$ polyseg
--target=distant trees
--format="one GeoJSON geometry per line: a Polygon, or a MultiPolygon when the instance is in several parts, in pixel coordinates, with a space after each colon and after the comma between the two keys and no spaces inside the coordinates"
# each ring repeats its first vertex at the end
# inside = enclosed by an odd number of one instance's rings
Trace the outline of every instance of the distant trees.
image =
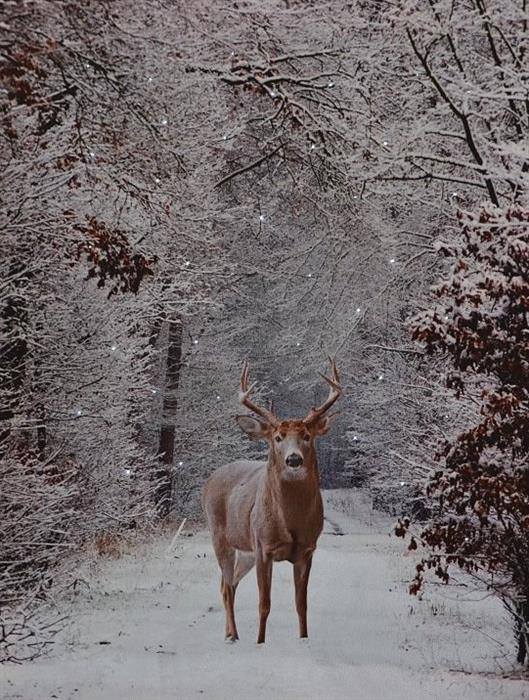
{"type": "MultiPolygon", "coordinates": [[[[413,462],[420,463],[427,448],[422,437],[431,434],[431,420],[425,421],[421,433],[414,429],[422,411],[411,367],[408,381],[403,380],[407,359],[415,356],[403,327],[403,306],[408,311],[427,285],[428,275],[423,273],[433,252],[431,222],[440,223],[441,195],[433,208],[424,202],[424,183],[409,185],[404,199],[402,182],[381,180],[389,161],[394,158],[391,119],[403,130],[409,126],[407,114],[392,114],[387,102],[395,92],[393,77],[390,85],[379,52],[394,35],[382,12],[376,23],[365,3],[298,6],[249,2],[242,13],[228,6],[208,16],[208,41],[193,37],[193,31],[205,19],[200,5],[190,5],[183,11],[188,18],[187,59],[197,72],[217,80],[229,112],[222,129],[219,149],[226,173],[216,184],[224,207],[217,227],[222,230],[239,273],[224,295],[229,323],[214,323],[198,346],[198,355],[206,357],[209,331],[235,357],[250,355],[270,379],[278,410],[300,410],[316,398],[312,394],[314,378],[327,352],[337,353],[348,401],[338,435],[350,427],[350,441],[341,440],[332,455],[333,483],[380,474],[381,503],[388,503],[382,493],[388,481],[395,489],[395,500],[402,503],[402,492],[409,488],[409,465],[399,457],[407,451],[412,434],[416,451],[413,462]],[[410,419],[398,400],[403,395],[416,406],[410,419]],[[359,452],[359,445],[370,447],[361,464],[349,456],[359,452]],[[346,460],[354,475],[343,475],[346,460]],[[416,235],[418,221],[428,225],[416,235]],[[391,442],[383,435],[391,430],[391,442]]],[[[398,82],[398,91],[407,89],[405,83],[398,82]]]]}

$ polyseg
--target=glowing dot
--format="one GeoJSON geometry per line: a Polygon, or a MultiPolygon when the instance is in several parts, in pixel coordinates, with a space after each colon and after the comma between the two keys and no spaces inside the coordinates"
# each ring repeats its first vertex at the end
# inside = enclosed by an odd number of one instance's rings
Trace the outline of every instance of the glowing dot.
{"type": "Polygon", "coordinates": [[[89,155],[93,158],[95,157],[95,152],[91,151],[90,151],[89,155]]]}
{"type": "Polygon", "coordinates": [[[308,278],[312,278],[312,273],[308,273],[308,278]]]}
{"type": "Polygon", "coordinates": [[[265,218],[263,214],[262,213],[259,217],[259,219],[262,223],[263,222],[265,218]]]}
{"type": "Polygon", "coordinates": [[[334,86],[334,84],[331,80],[330,82],[328,82],[327,86],[330,88],[334,86]]]}
{"type": "Polygon", "coordinates": [[[457,192],[453,192],[452,195],[452,197],[457,197],[458,195],[458,193],[457,192]]]}
{"type": "Polygon", "coordinates": [[[395,263],[395,259],[393,258],[392,257],[389,261],[390,264],[394,264],[395,263]]]}
{"type": "Polygon", "coordinates": [[[155,181],[158,185],[160,182],[160,178],[156,177],[155,180],[155,181]]]}
{"type": "Polygon", "coordinates": [[[235,54],[235,52],[233,51],[231,51],[230,55],[232,58],[235,54]]]}
{"type": "Polygon", "coordinates": [[[383,145],[386,146],[388,145],[388,142],[387,141],[383,141],[383,145]]]}
{"type": "Polygon", "coordinates": [[[83,413],[82,412],[79,408],[76,412],[76,415],[79,416],[83,413]]]}
{"type": "Polygon", "coordinates": [[[89,68],[90,67],[90,63],[86,62],[85,63],[85,67],[89,68]]]}
{"type": "Polygon", "coordinates": [[[178,464],[178,466],[181,466],[179,467],[183,466],[183,461],[179,461],[178,464]]]}
{"type": "Polygon", "coordinates": [[[193,340],[193,342],[196,346],[198,343],[198,339],[194,339],[196,340],[193,340]]]}
{"type": "Polygon", "coordinates": [[[166,125],[168,124],[168,120],[165,118],[164,117],[161,121],[161,124],[165,126],[166,125]]]}
{"type": "Polygon", "coordinates": [[[357,314],[361,312],[361,310],[358,306],[356,309],[356,312],[357,314]]]}
{"type": "Polygon", "coordinates": [[[299,342],[297,342],[296,345],[298,347],[300,347],[301,343],[299,342]]]}
{"type": "Polygon", "coordinates": [[[273,89],[270,93],[271,97],[276,97],[277,94],[273,89]]]}
{"type": "Polygon", "coordinates": [[[311,152],[313,150],[315,150],[315,144],[311,144],[310,148],[311,152]]]}
{"type": "Polygon", "coordinates": [[[190,265],[190,261],[186,260],[184,264],[186,265],[184,266],[188,266],[190,265]]]}
{"type": "Polygon", "coordinates": [[[216,400],[220,400],[221,398],[218,394],[216,397],[216,400]]]}
{"type": "Polygon", "coordinates": [[[226,136],[228,135],[224,135],[223,138],[224,141],[226,141],[228,137],[226,136]]]}
{"type": "Polygon", "coordinates": [[[352,437],[353,441],[358,441],[358,437],[356,435],[352,437]]]}
{"type": "Polygon", "coordinates": [[[158,393],[157,392],[157,389],[151,389],[151,393],[154,394],[158,393]]]}
{"type": "Polygon", "coordinates": [[[112,350],[110,351],[114,351],[118,348],[117,347],[116,345],[112,345],[110,349],[112,350]]]}
{"type": "Polygon", "coordinates": [[[403,482],[402,480],[400,483],[400,486],[404,486],[405,484],[404,480],[403,482]]]}
{"type": "Polygon", "coordinates": [[[471,540],[467,537],[465,537],[464,541],[467,542],[468,542],[471,540]]]}
{"type": "Polygon", "coordinates": [[[384,379],[384,377],[381,373],[378,377],[379,382],[380,381],[384,379]]]}
{"type": "Polygon", "coordinates": [[[127,468],[125,468],[124,471],[127,476],[130,476],[131,472],[131,469],[127,468]]]}
{"type": "Polygon", "coordinates": [[[149,77],[148,80],[149,83],[152,83],[153,82],[153,78],[151,77],[149,77]]]}

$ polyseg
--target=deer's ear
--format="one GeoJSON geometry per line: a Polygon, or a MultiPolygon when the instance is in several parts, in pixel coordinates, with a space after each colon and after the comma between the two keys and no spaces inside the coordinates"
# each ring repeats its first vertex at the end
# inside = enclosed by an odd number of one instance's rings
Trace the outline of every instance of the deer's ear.
{"type": "Polygon", "coordinates": [[[268,439],[270,432],[270,425],[266,422],[252,416],[242,415],[236,416],[236,420],[240,427],[246,433],[253,439],[268,439]]]}
{"type": "Polygon", "coordinates": [[[339,413],[335,413],[328,416],[324,416],[319,419],[312,427],[312,431],[315,436],[320,436],[324,435],[329,431],[336,419],[339,413]]]}

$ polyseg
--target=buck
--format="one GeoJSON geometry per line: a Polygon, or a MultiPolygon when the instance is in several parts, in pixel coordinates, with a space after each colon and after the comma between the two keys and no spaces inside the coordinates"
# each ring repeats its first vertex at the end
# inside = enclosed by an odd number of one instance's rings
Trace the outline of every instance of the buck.
{"type": "Polygon", "coordinates": [[[293,564],[296,609],[298,616],[300,637],[307,637],[307,590],[313,554],[323,527],[323,510],[315,446],[315,440],[328,432],[336,414],[325,415],[342,393],[335,362],[331,359],[331,378],[321,375],[330,386],[328,398],[318,408],[312,408],[304,419],[281,420],[271,411],[257,405],[249,398],[256,384],[249,385],[249,366],[244,362],[241,378],[239,397],[240,403],[259,417],[240,415],[236,417],[238,424],[252,439],[265,440],[269,443],[268,462],[241,460],[224,465],[215,471],[206,482],[203,493],[203,503],[215,552],[221,571],[221,591],[226,612],[226,640],[238,640],[234,609],[235,592],[240,581],[255,565],[259,592],[259,628],[257,642],[264,643],[270,605],[273,562],[287,560],[293,564]]]}

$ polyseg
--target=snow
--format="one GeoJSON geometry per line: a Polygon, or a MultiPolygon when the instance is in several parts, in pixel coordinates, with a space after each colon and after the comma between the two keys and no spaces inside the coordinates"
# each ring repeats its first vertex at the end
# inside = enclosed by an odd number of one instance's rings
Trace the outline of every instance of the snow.
{"type": "Polygon", "coordinates": [[[521,679],[501,677],[514,669],[506,657],[512,653],[510,625],[497,601],[461,589],[434,587],[422,601],[408,595],[406,581],[413,573],[413,557],[404,554],[402,541],[390,536],[391,522],[371,509],[367,498],[359,492],[325,492],[327,523],[315,556],[309,591],[309,640],[298,640],[290,564],[275,564],[270,617],[266,644],[257,646],[257,595],[254,571],[243,580],[236,595],[236,616],[241,640],[233,645],[223,642],[224,614],[219,591],[219,575],[207,532],[182,533],[172,551],[169,546],[175,532],[139,544],[118,560],[98,560],[78,570],[91,588],[81,586],[74,600],[69,603],[74,624],[60,637],[49,656],[23,666],[0,667],[0,684],[2,700],[118,700],[131,700],[254,699],[399,700],[463,698],[470,700],[529,698],[529,685],[521,679]]]}

